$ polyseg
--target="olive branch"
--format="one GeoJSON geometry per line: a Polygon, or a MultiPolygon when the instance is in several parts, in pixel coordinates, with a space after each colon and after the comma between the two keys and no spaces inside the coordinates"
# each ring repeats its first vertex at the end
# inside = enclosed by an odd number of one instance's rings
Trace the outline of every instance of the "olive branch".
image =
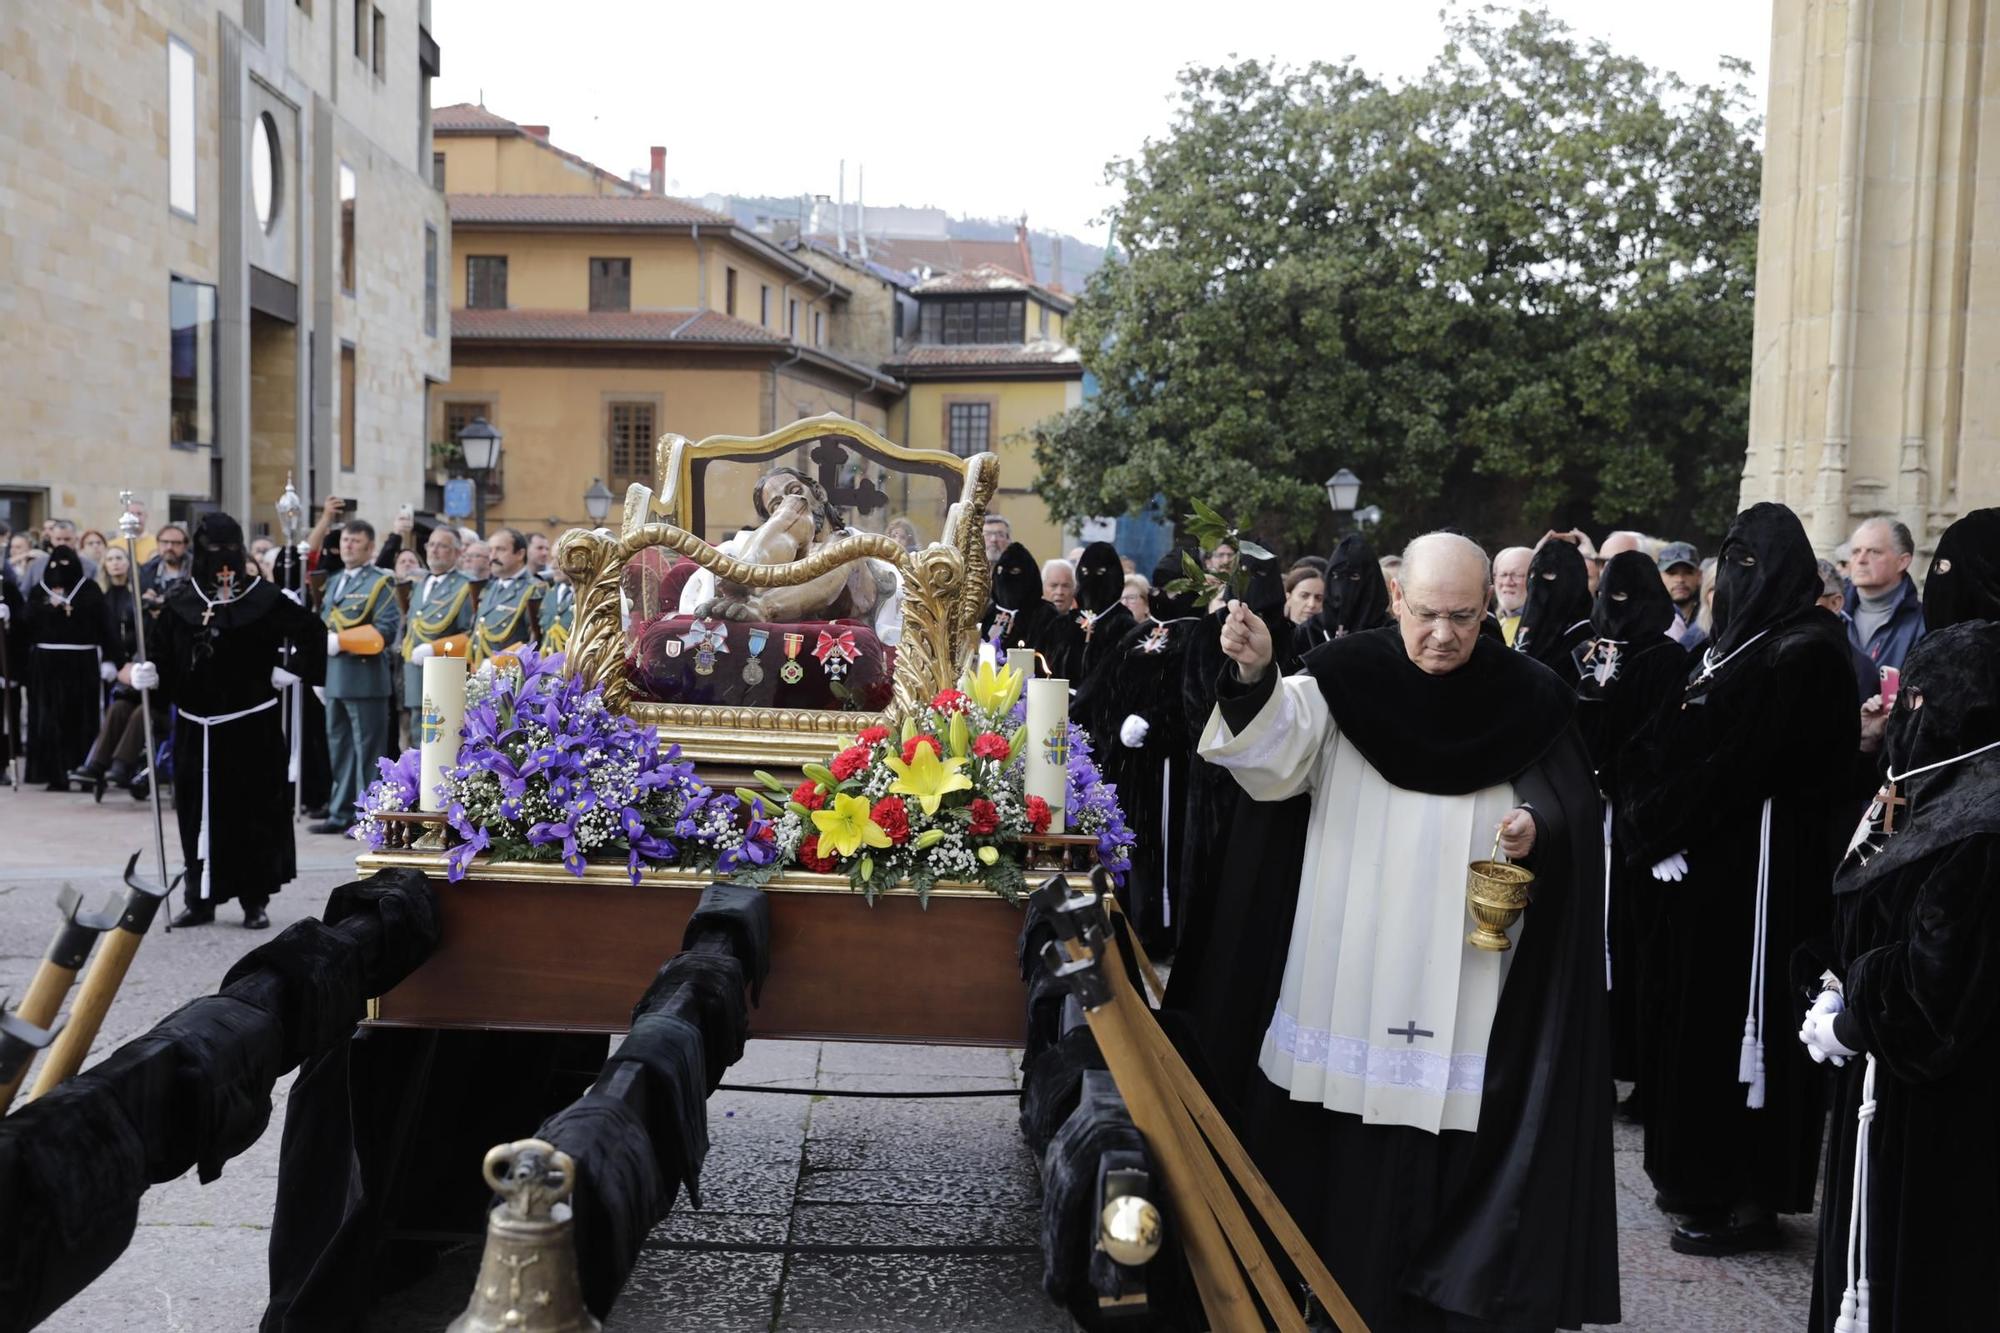
{"type": "Polygon", "coordinates": [[[1226,589],[1230,600],[1241,600],[1247,588],[1248,573],[1243,562],[1245,557],[1261,560],[1275,559],[1274,554],[1256,542],[1243,536],[1240,528],[1207,503],[1197,498],[1191,501],[1194,512],[1184,516],[1182,526],[1195,541],[1204,561],[1219,547],[1226,544],[1237,554],[1226,574],[1213,573],[1184,549],[1181,553],[1183,576],[1167,584],[1165,591],[1174,595],[1194,594],[1204,606],[1219,592],[1226,589]]]}

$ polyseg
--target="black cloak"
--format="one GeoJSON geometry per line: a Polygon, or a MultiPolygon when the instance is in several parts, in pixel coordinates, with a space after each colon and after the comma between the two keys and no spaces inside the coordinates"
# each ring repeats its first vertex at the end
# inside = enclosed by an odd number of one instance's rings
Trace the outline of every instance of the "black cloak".
{"type": "Polygon", "coordinates": [[[1341,538],[1328,560],[1324,580],[1325,595],[1321,610],[1296,629],[1296,650],[1302,655],[1319,644],[1388,623],[1390,616],[1390,594],[1377,557],[1367,540],[1356,533],[1341,538]]]}
{"type": "MultiPolygon", "coordinates": [[[[1666,710],[1678,705],[1688,668],[1687,654],[1666,632],[1676,614],[1654,560],[1635,550],[1614,556],[1605,567],[1591,612],[1595,639],[1583,662],[1578,719],[1606,805],[1614,811],[1620,802],[1618,761],[1622,748],[1666,710]]],[[[1611,1001],[1614,1073],[1621,1079],[1638,1080],[1642,1066],[1641,981],[1646,946],[1657,929],[1661,891],[1647,867],[1627,865],[1614,829],[1606,883],[1607,967],[1611,1001]]]]}
{"type": "Polygon", "coordinates": [[[282,697],[272,688],[271,671],[282,661],[309,686],[324,681],[326,627],[267,582],[241,572],[248,566],[239,525],[226,514],[214,511],[200,518],[193,540],[195,573],[172,584],[149,652],[160,673],[160,690],[177,711],[173,735],[177,816],[185,864],[188,905],[240,897],[252,901],[267,897],[296,874],[282,697]],[[214,580],[224,568],[232,571],[239,593],[229,601],[217,601],[214,580]],[[205,792],[209,822],[208,858],[199,855],[205,792]],[[253,709],[246,716],[204,727],[196,718],[219,718],[253,709]]]}
{"type": "MultiPolygon", "coordinates": [[[[1157,958],[1174,953],[1182,893],[1178,872],[1185,844],[1187,773],[1192,747],[1181,684],[1190,647],[1204,623],[1191,614],[1190,597],[1154,592],[1153,615],[1130,630],[1077,700],[1079,717],[1091,735],[1100,770],[1115,787],[1127,824],[1136,835],[1130,872],[1119,897],[1149,954],[1157,958]],[[1143,722],[1146,736],[1137,747],[1126,745],[1121,734],[1129,717],[1143,722]]],[[[1171,552],[1152,573],[1156,589],[1173,580],[1179,569],[1179,554],[1171,552]]]]}
{"type": "MultiPolygon", "coordinates": [[[[1482,636],[1461,670],[1434,676],[1412,664],[1393,625],[1343,638],[1314,650],[1304,661],[1340,730],[1391,783],[1409,790],[1458,795],[1509,780],[1537,819],[1535,896],[1499,1002],[1489,1043],[1480,1130],[1475,1134],[1363,1125],[1358,1117],[1292,1101],[1254,1068],[1269,1006],[1254,1027],[1227,1037],[1235,1049],[1207,1047],[1212,1030],[1197,1020],[1207,1058],[1251,1071],[1242,1091],[1247,1142],[1268,1178],[1374,1329],[1443,1328],[1440,1312],[1510,1328],[1617,1322],[1619,1317],[1608,1051],[1603,984],[1601,816],[1570,688],[1545,668],[1482,636]]],[[[1295,914],[1271,911],[1246,903],[1238,960],[1226,978],[1212,957],[1209,987],[1263,985],[1264,973],[1282,973],[1295,914]]],[[[1225,716],[1243,726],[1276,686],[1269,672],[1256,687],[1223,686],[1225,716]]],[[[1283,847],[1268,862],[1237,845],[1245,877],[1287,876],[1296,897],[1300,856],[1283,847]]]]}
{"type": "Polygon", "coordinates": [[[1112,656],[1121,640],[1135,623],[1130,611],[1121,602],[1124,574],[1121,558],[1110,543],[1097,542],[1085,547],[1076,566],[1077,609],[1069,617],[1077,630],[1070,642],[1062,674],[1073,690],[1083,690],[1099,667],[1112,656]]]}
{"type": "Polygon", "coordinates": [[[2000,620],[2000,508],[1986,508],[1969,512],[1945,530],[1938,541],[1923,588],[1923,623],[1931,633],[1967,620],[2000,620]]]}
{"type": "Polygon", "coordinates": [[[1570,542],[1549,539],[1535,552],[1530,565],[1527,594],[1512,646],[1545,664],[1572,686],[1581,678],[1575,654],[1590,639],[1592,606],[1587,566],[1578,548],[1570,542]]]}
{"type": "Polygon", "coordinates": [[[992,593],[982,624],[983,635],[1003,656],[1008,649],[1023,648],[1039,653],[1052,667],[1068,644],[1067,621],[1041,597],[1042,584],[1040,570],[1032,554],[1020,542],[1010,544],[993,567],[992,593]]]}
{"type": "Polygon", "coordinates": [[[37,583],[28,590],[25,620],[19,640],[26,648],[25,678],[28,701],[27,781],[44,783],[52,790],[68,790],[67,775],[86,761],[97,737],[102,711],[101,661],[116,662],[118,645],[111,633],[100,587],[85,577],[81,558],[71,547],[57,546],[51,551],[37,583]]]}
{"type": "Polygon", "coordinates": [[[1685,686],[1680,707],[1661,712],[1619,757],[1618,842],[1628,865],[1640,870],[1684,850],[1688,868],[1682,882],[1660,884],[1661,918],[1642,974],[1648,1043],[1640,1079],[1646,1086],[1646,1170],[1672,1211],[1714,1216],[1745,1202],[1780,1212],[1810,1212],[1824,1116],[1823,1085],[1795,1038],[1798,1007],[1786,964],[1794,944],[1827,929],[1830,880],[1854,814],[1848,791],[1859,739],[1845,629],[1835,615],[1815,605],[1821,589],[1815,556],[1795,513],[1767,502],[1740,513],[1721,547],[1715,610],[1716,638],[1685,686]],[[1752,1109],[1740,1073],[1746,1025],[1762,1011],[1763,1107],[1752,1109]],[[1767,908],[1763,950],[1754,949],[1762,819],[1767,800],[1770,809],[1767,908]],[[1762,985],[1751,990],[1751,955],[1761,960],[1762,985]]]}
{"type": "MultiPolygon", "coordinates": [[[[2000,1143],[1993,1134],[1993,1107],[2000,1098],[2000,914],[1993,895],[2000,878],[2000,748],[1904,779],[1900,793],[1910,801],[1899,829],[1849,855],[1837,879],[1831,968],[1843,981],[1845,1007],[1833,1029],[1843,1044],[1874,1059],[1874,1080],[1867,1191],[1872,1327],[1894,1333],[1991,1325],[1990,1258],[2000,1241],[2000,1143]]],[[[2000,624],[1976,621],[1933,631],[1910,652],[1887,736],[1892,773],[1907,773],[2000,741],[2000,624]]],[[[1831,1331],[1846,1282],[1854,1164],[1867,1061],[1858,1056],[1837,1070],[1811,1328],[1831,1331]]]]}

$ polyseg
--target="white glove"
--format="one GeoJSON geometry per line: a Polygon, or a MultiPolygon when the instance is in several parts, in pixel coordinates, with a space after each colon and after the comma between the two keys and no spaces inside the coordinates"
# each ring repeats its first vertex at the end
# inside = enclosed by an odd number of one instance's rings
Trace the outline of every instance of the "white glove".
{"type": "Polygon", "coordinates": [[[1679,883],[1688,873],[1688,864],[1684,850],[1666,858],[1654,865],[1651,871],[1652,876],[1656,881],[1679,883]]]}
{"type": "Polygon", "coordinates": [[[338,632],[329,631],[327,635],[326,652],[329,657],[338,655],[341,651],[338,632]]]}
{"type": "Polygon", "coordinates": [[[324,685],[315,685],[311,687],[316,699],[323,705],[327,702],[327,697],[324,685]]]}
{"type": "Polygon", "coordinates": [[[1119,737],[1123,745],[1129,748],[1138,748],[1143,746],[1150,730],[1150,725],[1141,715],[1133,714],[1126,717],[1120,727],[1119,737]]]}
{"type": "Polygon", "coordinates": [[[117,667],[109,661],[100,661],[99,667],[101,681],[106,684],[114,683],[117,676],[117,667]]]}
{"type": "Polygon", "coordinates": [[[11,609],[4,600],[0,600],[0,625],[7,624],[11,618],[11,609]]]}
{"type": "Polygon", "coordinates": [[[434,644],[427,643],[420,643],[412,650],[409,660],[413,663],[421,662],[428,659],[434,655],[435,651],[434,644]]]}
{"type": "Polygon", "coordinates": [[[132,663],[129,669],[130,682],[134,687],[145,692],[159,687],[159,675],[156,665],[147,660],[132,663]]]}
{"type": "Polygon", "coordinates": [[[273,666],[271,676],[272,688],[281,690],[300,683],[301,677],[281,667],[273,666]]]}
{"type": "Polygon", "coordinates": [[[1840,1067],[1859,1052],[1844,1045],[1834,1034],[1835,1019],[1844,1008],[1844,1002],[1838,993],[1829,990],[1822,992],[1806,1015],[1799,1036],[1815,1063],[1830,1061],[1840,1067]]]}

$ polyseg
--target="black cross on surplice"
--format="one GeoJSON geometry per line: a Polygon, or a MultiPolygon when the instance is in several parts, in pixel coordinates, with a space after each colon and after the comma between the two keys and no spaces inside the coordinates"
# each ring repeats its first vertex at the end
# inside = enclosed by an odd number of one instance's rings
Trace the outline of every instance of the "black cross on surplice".
{"type": "Polygon", "coordinates": [[[1413,1017],[1408,1022],[1408,1026],[1402,1029],[1392,1028],[1387,1029],[1388,1035],[1400,1035],[1405,1037],[1407,1045],[1413,1045],[1415,1040],[1419,1037],[1432,1037],[1436,1034],[1430,1030],[1418,1028],[1413,1017]]]}

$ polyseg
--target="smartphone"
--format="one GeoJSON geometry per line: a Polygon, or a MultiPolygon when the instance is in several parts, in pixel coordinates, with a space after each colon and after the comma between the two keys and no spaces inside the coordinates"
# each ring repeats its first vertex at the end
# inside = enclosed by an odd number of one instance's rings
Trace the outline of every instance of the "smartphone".
{"type": "Polygon", "coordinates": [[[1885,709],[1894,705],[1900,686],[1900,673],[1898,668],[1890,666],[1880,668],[1880,693],[1885,709]]]}
{"type": "Polygon", "coordinates": [[[399,507],[398,514],[399,518],[406,519],[413,519],[414,515],[414,508],[412,504],[408,503],[404,503],[399,507]]]}

